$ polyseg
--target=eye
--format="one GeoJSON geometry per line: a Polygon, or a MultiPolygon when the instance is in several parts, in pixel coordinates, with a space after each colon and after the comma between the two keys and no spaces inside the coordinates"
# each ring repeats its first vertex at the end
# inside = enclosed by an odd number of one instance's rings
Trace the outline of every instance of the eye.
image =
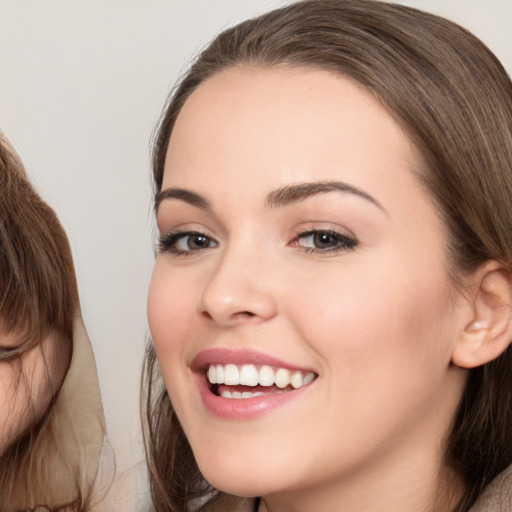
{"type": "Polygon", "coordinates": [[[217,242],[203,233],[194,231],[190,231],[188,232],[181,232],[169,233],[161,237],[159,241],[159,249],[163,252],[169,252],[175,255],[185,255],[200,251],[217,246],[217,242]]]}
{"type": "Polygon", "coordinates": [[[22,340],[19,345],[15,346],[7,346],[9,347],[0,346],[0,362],[7,361],[11,360],[21,355],[26,351],[34,347],[37,343],[37,341],[31,340],[22,340]]]}
{"type": "Polygon", "coordinates": [[[334,252],[351,249],[355,248],[358,242],[354,239],[343,234],[332,230],[309,230],[298,235],[291,245],[295,245],[303,248],[308,252],[320,252],[318,253],[334,252]]]}

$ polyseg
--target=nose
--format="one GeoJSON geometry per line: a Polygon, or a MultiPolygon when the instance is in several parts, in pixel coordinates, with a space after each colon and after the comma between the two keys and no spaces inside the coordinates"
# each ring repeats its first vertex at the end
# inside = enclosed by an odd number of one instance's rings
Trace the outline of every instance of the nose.
{"type": "Polygon", "coordinates": [[[242,258],[225,258],[216,268],[204,289],[201,297],[199,306],[201,315],[220,326],[229,327],[249,322],[256,323],[272,319],[277,314],[277,303],[275,295],[269,287],[269,280],[264,277],[264,269],[262,264],[252,259],[248,261],[242,258]]]}

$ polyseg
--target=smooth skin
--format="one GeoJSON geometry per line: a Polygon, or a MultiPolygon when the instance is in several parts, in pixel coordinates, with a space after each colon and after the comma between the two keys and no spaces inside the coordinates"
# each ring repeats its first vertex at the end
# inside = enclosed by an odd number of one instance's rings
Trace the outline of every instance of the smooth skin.
{"type": "MultiPolygon", "coordinates": [[[[475,291],[489,272],[501,284],[499,265],[482,271],[462,295],[449,277],[444,228],[431,199],[411,171],[423,163],[402,128],[372,95],[354,82],[326,71],[282,66],[271,68],[234,67],[221,72],[200,85],[184,105],[171,136],[164,172],[163,191],[185,190],[193,195],[165,193],[156,213],[161,242],[150,287],[148,305],[149,324],[166,386],[203,475],[217,488],[239,496],[262,496],[261,512],[449,511],[461,488],[457,478],[443,464],[443,442],[461,395],[468,372],[452,363],[454,352],[465,357],[469,331],[483,332],[476,323],[475,291]],[[215,417],[205,409],[191,365],[196,354],[208,348],[251,349],[316,372],[317,379],[287,404],[256,418],[242,421],[215,417]]],[[[468,366],[478,364],[478,355],[468,366]]]]}
{"type": "MultiPolygon", "coordinates": [[[[10,360],[0,361],[0,455],[32,425],[42,418],[48,408],[53,397],[61,386],[69,366],[71,355],[71,348],[68,343],[62,343],[53,332],[39,343],[36,343],[19,356],[10,360]]],[[[3,348],[10,349],[18,346],[22,337],[19,333],[1,333],[0,340],[3,348]]]]}

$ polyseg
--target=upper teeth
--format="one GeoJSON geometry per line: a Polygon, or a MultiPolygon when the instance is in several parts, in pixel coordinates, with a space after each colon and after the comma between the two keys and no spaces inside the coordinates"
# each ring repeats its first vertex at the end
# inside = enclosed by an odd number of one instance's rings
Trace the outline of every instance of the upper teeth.
{"type": "Polygon", "coordinates": [[[208,380],[212,384],[241,385],[250,386],[270,386],[275,385],[280,388],[285,388],[290,385],[296,389],[308,384],[314,380],[315,374],[311,372],[294,371],[284,368],[276,368],[266,365],[261,366],[259,369],[253,364],[247,364],[238,366],[234,364],[228,364],[226,365],[218,364],[216,365],[210,365],[207,375],[208,380]]]}

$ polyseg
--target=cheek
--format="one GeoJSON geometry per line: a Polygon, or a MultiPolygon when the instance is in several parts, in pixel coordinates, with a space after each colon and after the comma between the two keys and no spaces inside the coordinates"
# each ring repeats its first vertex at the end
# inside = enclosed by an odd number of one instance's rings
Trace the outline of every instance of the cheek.
{"type": "Polygon", "coordinates": [[[191,373],[184,369],[188,368],[186,356],[189,352],[194,339],[198,339],[198,324],[196,315],[198,296],[198,279],[187,279],[184,272],[171,272],[157,257],[148,293],[147,311],[148,323],[163,380],[174,408],[185,430],[191,430],[187,426],[187,419],[192,405],[199,398],[193,395],[194,386],[191,386],[191,373]]]}
{"type": "Polygon", "coordinates": [[[165,370],[171,366],[175,366],[181,361],[184,350],[194,331],[193,318],[197,302],[197,292],[193,287],[194,281],[188,281],[180,278],[180,273],[170,272],[157,258],[150,285],[148,295],[147,310],[148,322],[153,342],[166,382],[168,377],[171,372],[165,370]]]}
{"type": "Polygon", "coordinates": [[[59,387],[62,379],[56,370],[54,354],[49,352],[46,347],[39,345],[24,353],[19,359],[9,363],[5,362],[0,364],[0,423],[0,453],[6,449],[33,424],[41,418],[49,406],[54,386],[59,387]],[[55,378],[55,382],[50,381],[49,374],[55,378]]]}
{"type": "Polygon", "coordinates": [[[18,434],[22,432],[24,425],[22,419],[24,415],[23,411],[27,406],[29,394],[26,384],[18,378],[21,371],[18,360],[13,362],[4,362],[0,363],[0,455],[15,440],[18,434]]]}
{"type": "Polygon", "coordinates": [[[446,287],[446,276],[437,262],[436,271],[421,272],[408,269],[408,264],[389,266],[386,272],[386,258],[381,257],[375,265],[366,264],[362,266],[350,265],[324,275],[313,276],[305,284],[289,288],[290,311],[294,312],[295,321],[307,341],[320,354],[330,372],[334,364],[343,364],[343,375],[349,379],[368,379],[368,374],[377,375],[392,371],[402,364],[417,366],[439,364],[439,370],[444,370],[449,361],[451,342],[453,338],[451,305],[446,287]]]}
{"type": "MultiPolygon", "coordinates": [[[[295,327],[317,358],[323,383],[322,389],[323,399],[316,414],[323,417],[322,424],[333,425],[336,432],[343,432],[344,439],[350,439],[354,452],[340,438],[332,450],[344,451],[347,460],[359,458],[363,446],[386,445],[387,441],[405,438],[407,431],[427,423],[437,416],[447,423],[451,420],[447,413],[456,401],[449,393],[452,388],[448,370],[451,357],[451,346],[454,335],[450,301],[445,289],[444,273],[422,277],[421,273],[408,275],[398,272],[393,276],[382,274],[382,267],[372,270],[365,266],[365,272],[353,266],[338,274],[331,272],[329,279],[318,276],[307,283],[302,293],[298,286],[288,288],[288,303],[295,327]]],[[[337,463],[335,457],[331,462],[334,467],[337,463]]]]}

